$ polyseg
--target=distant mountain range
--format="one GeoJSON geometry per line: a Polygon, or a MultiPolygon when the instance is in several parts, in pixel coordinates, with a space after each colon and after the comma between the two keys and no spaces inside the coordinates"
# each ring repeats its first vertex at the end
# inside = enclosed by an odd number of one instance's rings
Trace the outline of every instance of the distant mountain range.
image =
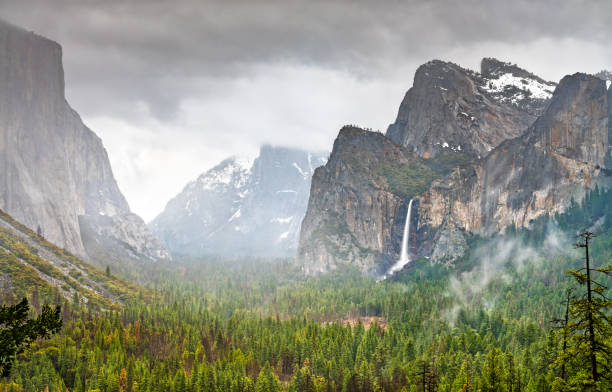
{"type": "Polygon", "coordinates": [[[60,46],[53,41],[0,21],[0,183],[0,208],[51,242],[99,266],[122,264],[126,261],[152,261],[172,258],[163,243],[175,254],[195,256],[207,255],[257,257],[292,256],[296,253],[301,222],[306,210],[312,174],[315,168],[326,163],[327,154],[277,147],[263,146],[258,157],[253,160],[230,158],[203,174],[169,202],[165,210],[147,227],[139,216],[132,213],[114,178],[106,152],[100,139],[83,124],[79,116],[66,102],[60,46]],[[151,229],[161,240],[152,235],[151,229]]]}
{"type": "Polygon", "coordinates": [[[255,159],[231,158],[225,160],[190,183],[175,197],[169,201],[164,211],[150,223],[149,227],[165,244],[173,254],[194,256],[213,255],[251,257],[269,257],[294,256],[297,249],[301,221],[306,211],[310,189],[311,178],[315,168],[326,163],[327,153],[312,153],[300,150],[268,146],[263,146],[255,159]]]}

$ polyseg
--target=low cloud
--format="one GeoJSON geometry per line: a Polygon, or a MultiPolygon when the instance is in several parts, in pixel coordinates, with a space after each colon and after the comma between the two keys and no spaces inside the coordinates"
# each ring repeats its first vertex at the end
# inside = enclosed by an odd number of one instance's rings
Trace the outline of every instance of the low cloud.
{"type": "Polygon", "coordinates": [[[493,306],[497,298],[495,294],[487,290],[493,282],[500,282],[510,286],[513,282],[513,276],[510,269],[520,273],[529,264],[538,264],[564,254],[570,255],[575,254],[572,238],[566,233],[562,231],[552,223],[548,226],[545,238],[540,247],[534,248],[526,245],[523,240],[513,236],[502,236],[494,238],[472,251],[471,259],[474,264],[472,269],[451,277],[448,292],[449,297],[455,299],[455,305],[445,313],[446,320],[453,324],[460,309],[474,303],[479,303],[489,309],[493,306]]]}

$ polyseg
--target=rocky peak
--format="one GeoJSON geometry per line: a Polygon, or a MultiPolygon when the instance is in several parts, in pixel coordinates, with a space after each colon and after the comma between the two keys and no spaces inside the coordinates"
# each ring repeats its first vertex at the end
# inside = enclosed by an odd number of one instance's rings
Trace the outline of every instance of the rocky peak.
{"type": "Polygon", "coordinates": [[[607,94],[605,82],[594,76],[580,73],[563,77],[555,91],[547,110],[534,124],[528,135],[530,141],[542,148],[568,158],[605,167],[605,159],[608,149],[608,111],[607,94]]]}
{"type": "Polygon", "coordinates": [[[423,65],[417,69],[413,85],[406,94],[400,106],[396,121],[387,129],[387,136],[392,140],[407,147],[422,157],[429,158],[446,149],[464,151],[475,157],[485,156],[490,150],[505,140],[519,136],[536,118],[535,108],[545,104],[544,101],[523,106],[520,102],[532,102],[532,94],[522,93],[520,100],[510,98],[505,88],[507,80],[500,80],[498,85],[496,80],[486,78],[479,74],[452,63],[435,60],[423,65]],[[499,94],[496,89],[501,89],[499,94]]]}
{"type": "Polygon", "coordinates": [[[482,58],[481,63],[480,72],[483,77],[489,79],[495,79],[502,75],[507,74],[520,78],[535,80],[541,83],[545,84],[549,83],[536,75],[509,62],[504,62],[494,58],[482,58]]]}
{"type": "Polygon", "coordinates": [[[608,181],[601,175],[608,147],[608,109],[604,82],[594,77],[583,74],[576,74],[562,78],[544,114],[520,137],[503,142],[483,159],[474,163],[472,167],[457,171],[453,175],[436,182],[420,197],[419,226],[422,232],[433,233],[434,248],[431,256],[441,255],[452,258],[445,250],[445,244],[438,239],[448,236],[447,232],[456,227],[466,231],[487,234],[498,232],[510,225],[525,227],[540,216],[563,211],[573,197],[579,201],[586,189],[601,181],[608,181]]]}
{"type": "Polygon", "coordinates": [[[226,159],[208,171],[200,175],[197,180],[192,182],[187,185],[186,190],[190,191],[196,188],[207,190],[220,190],[227,187],[239,189],[245,185],[253,163],[252,159],[235,157],[231,157],[226,159]]]}
{"type": "Polygon", "coordinates": [[[594,75],[599,78],[608,82],[607,85],[608,89],[610,86],[611,81],[612,83],[612,72],[608,70],[603,70],[599,72],[594,75]]]}
{"type": "Polygon", "coordinates": [[[484,58],[481,63],[481,88],[483,92],[499,102],[514,106],[525,112],[538,116],[542,114],[556,86],[555,82],[549,82],[513,64],[500,61],[493,58],[484,58]]]}
{"type": "MultiPolygon", "coordinates": [[[[58,43],[14,25],[8,23],[0,19],[0,48],[5,54],[2,58],[2,71],[0,78],[4,88],[21,89],[29,91],[36,90],[38,95],[42,95],[50,105],[62,105],[64,98],[64,74],[62,64],[62,48],[58,43]],[[31,72],[31,64],[35,64],[37,73],[31,72]],[[10,52],[11,56],[6,56],[10,52]]],[[[38,101],[29,99],[22,103],[29,105],[36,105],[38,101]]]]}

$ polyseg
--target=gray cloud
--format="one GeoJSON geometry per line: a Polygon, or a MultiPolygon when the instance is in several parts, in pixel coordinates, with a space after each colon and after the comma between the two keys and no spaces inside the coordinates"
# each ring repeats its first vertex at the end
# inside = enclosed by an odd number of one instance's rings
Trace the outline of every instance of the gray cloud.
{"type": "MultiPolygon", "coordinates": [[[[69,77],[78,100],[89,101],[88,112],[115,110],[121,112],[121,103],[143,101],[151,107],[154,115],[164,116],[174,112],[182,96],[202,94],[191,82],[192,77],[230,77],[247,73],[254,63],[284,62],[315,65],[346,71],[366,78],[395,66],[399,62],[443,58],[449,49],[490,42],[518,45],[542,38],[573,39],[607,45],[612,32],[609,22],[612,6],[609,2],[555,1],[392,1],[382,2],[360,1],[202,1],[137,0],[133,1],[31,0],[9,1],[0,5],[0,10],[6,18],[55,39],[65,47],[69,77]]],[[[549,76],[558,79],[560,75],[552,69],[549,76]]]]}
{"type": "Polygon", "coordinates": [[[435,57],[476,69],[482,56],[494,56],[520,64],[548,79],[558,80],[565,74],[580,71],[594,72],[612,65],[611,3],[604,1],[383,1],[304,1],[88,0],[0,0],[0,17],[55,40],[63,45],[68,100],[106,143],[118,181],[135,210],[149,219],[162,209],[165,201],[192,177],[213,165],[218,158],[235,153],[251,154],[263,142],[327,150],[342,123],[356,123],[383,130],[392,120],[417,66],[435,57]],[[168,163],[160,169],[159,161],[168,163]]]}

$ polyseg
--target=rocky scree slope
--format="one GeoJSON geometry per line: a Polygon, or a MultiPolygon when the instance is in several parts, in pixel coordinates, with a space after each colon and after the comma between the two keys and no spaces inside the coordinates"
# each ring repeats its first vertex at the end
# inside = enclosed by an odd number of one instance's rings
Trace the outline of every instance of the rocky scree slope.
{"type": "Polygon", "coordinates": [[[149,297],[151,293],[132,284],[101,272],[73,255],[57,247],[15,220],[0,209],[0,298],[4,304],[26,296],[31,297],[35,290],[42,298],[72,302],[77,298],[80,303],[92,310],[101,310],[116,309],[129,299],[149,297]]]}
{"type": "Polygon", "coordinates": [[[141,219],[131,212],[115,181],[106,152],[100,139],[83,124],[79,116],[65,101],[61,46],[54,42],[1,21],[0,23],[0,207],[32,230],[40,230],[49,241],[81,257],[94,261],[100,261],[112,255],[118,258],[135,258],[139,260],[168,259],[169,255],[162,245],[152,236],[141,219]],[[113,249],[105,248],[112,243],[113,249]]]}
{"type": "Polygon", "coordinates": [[[197,256],[212,255],[247,257],[278,257],[294,255],[297,248],[300,225],[306,209],[313,170],[326,162],[327,153],[311,153],[300,150],[268,146],[263,146],[255,160],[232,158],[225,160],[190,183],[176,197],[169,201],[164,211],[150,223],[150,228],[166,245],[173,254],[197,256]]]}

